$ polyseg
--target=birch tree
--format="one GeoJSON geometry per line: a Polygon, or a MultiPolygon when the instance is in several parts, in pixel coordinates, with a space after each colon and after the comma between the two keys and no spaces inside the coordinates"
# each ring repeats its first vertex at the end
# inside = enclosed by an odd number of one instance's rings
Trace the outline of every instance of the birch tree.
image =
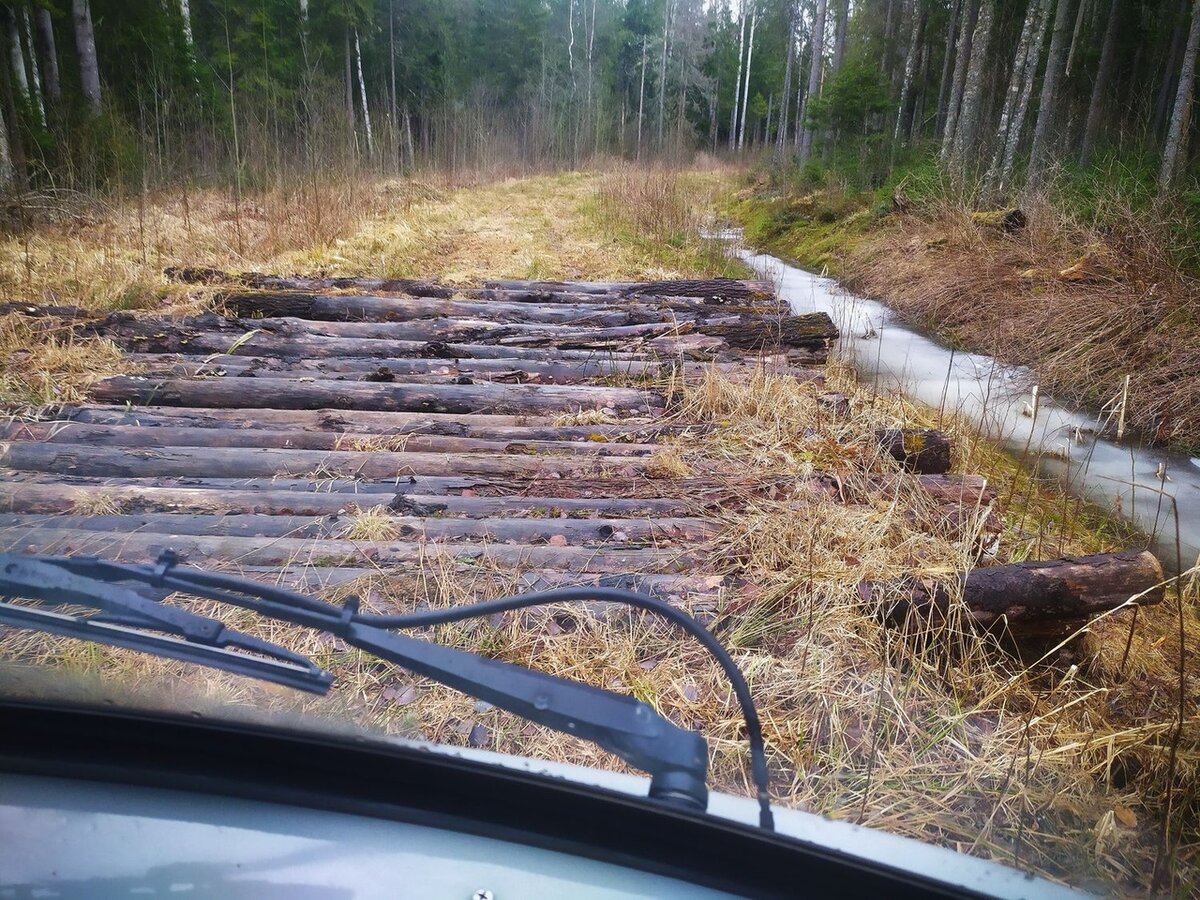
{"type": "Polygon", "coordinates": [[[893,137],[894,142],[899,143],[902,139],[907,141],[910,137],[914,100],[914,83],[917,65],[922,52],[928,15],[928,7],[926,3],[918,0],[917,4],[916,15],[904,68],[904,72],[896,121],[893,137]]]}
{"type": "Polygon", "coordinates": [[[354,30],[354,41],[357,73],[367,147],[369,156],[373,156],[373,137],[367,93],[363,73],[361,47],[357,26],[354,30]]]}
{"type": "Polygon", "coordinates": [[[993,0],[982,0],[971,42],[971,55],[964,87],[961,110],[955,134],[952,159],[958,169],[962,169],[964,160],[974,152],[977,140],[977,133],[983,100],[984,73],[991,36],[994,7],[993,0]]]}
{"type": "Polygon", "coordinates": [[[746,125],[749,110],[748,104],[751,68],[754,46],[754,40],[758,15],[757,2],[752,11],[751,26],[747,43],[746,66],[746,73],[741,106],[742,110],[742,115],[737,147],[740,152],[744,148],[746,125]]]}
{"type": "Polygon", "coordinates": [[[1048,18],[1048,0],[1030,0],[1006,93],[1005,101],[996,134],[994,154],[984,183],[990,193],[1003,193],[1011,177],[1017,151],[1024,128],[1037,70],[1040,64],[1041,50],[1048,18]]]}
{"type": "Polygon", "coordinates": [[[739,118],[740,98],[742,89],[743,59],[745,39],[745,0],[742,1],[739,11],[739,29],[738,62],[737,76],[735,81],[731,119],[729,131],[729,151],[736,150],[736,137],[739,118]]]}
{"type": "Polygon", "coordinates": [[[980,0],[964,0],[965,6],[961,17],[958,47],[948,101],[939,159],[945,164],[952,155],[960,110],[972,53],[972,41],[979,12],[980,0]]]}
{"type": "Polygon", "coordinates": [[[60,74],[53,23],[49,10],[41,6],[35,6],[34,19],[38,51],[41,57],[42,69],[47,97],[53,105],[61,102],[62,96],[60,74]]]}
{"type": "Polygon", "coordinates": [[[1176,175],[1180,156],[1184,154],[1194,94],[1197,54],[1200,43],[1200,0],[1193,0],[1192,16],[1177,89],[1164,148],[1158,181],[1160,192],[1166,192],[1176,175]]]}

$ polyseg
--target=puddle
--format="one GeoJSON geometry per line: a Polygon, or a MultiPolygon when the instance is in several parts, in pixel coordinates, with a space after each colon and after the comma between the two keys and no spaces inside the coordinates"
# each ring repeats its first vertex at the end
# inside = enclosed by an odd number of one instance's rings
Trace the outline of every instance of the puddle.
{"type": "Polygon", "coordinates": [[[1111,509],[1154,536],[1157,555],[1173,571],[1177,562],[1176,535],[1180,544],[1179,560],[1185,571],[1200,559],[1200,459],[1096,437],[1097,418],[1058,404],[1044,394],[1039,399],[1036,418],[1031,414],[1033,378],[1029,370],[1002,364],[988,356],[955,352],[904,326],[884,304],[849,294],[834,281],[786,264],[772,256],[741,250],[737,253],[765,279],[775,282],[795,312],[825,311],[841,329],[840,350],[850,358],[863,380],[882,390],[899,391],[929,407],[953,413],[974,422],[983,433],[1019,457],[1024,457],[1041,473],[1055,477],[1074,494],[1111,509]]]}

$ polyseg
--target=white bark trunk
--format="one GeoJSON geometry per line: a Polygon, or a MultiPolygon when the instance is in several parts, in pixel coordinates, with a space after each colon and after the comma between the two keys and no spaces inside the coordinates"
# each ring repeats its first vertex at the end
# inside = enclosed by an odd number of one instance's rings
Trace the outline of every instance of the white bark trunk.
{"type": "Polygon", "coordinates": [[[906,140],[908,136],[905,132],[906,111],[912,99],[915,71],[918,60],[921,54],[921,46],[924,36],[927,17],[926,9],[923,5],[917,12],[917,19],[913,26],[911,38],[905,62],[901,93],[893,139],[894,143],[898,143],[903,136],[906,140]]]}
{"type": "Polygon", "coordinates": [[[742,104],[742,118],[738,140],[738,150],[740,151],[744,148],[746,127],[746,121],[748,117],[748,99],[752,60],[757,19],[757,7],[752,11],[751,26],[748,41],[746,60],[746,72],[743,91],[742,104]]]}
{"type": "Polygon", "coordinates": [[[959,166],[974,154],[984,85],[984,71],[990,40],[994,9],[993,0],[982,0],[975,30],[972,39],[972,51],[954,143],[953,160],[959,166]]]}
{"type": "Polygon", "coordinates": [[[642,154],[642,146],[644,110],[645,72],[646,68],[647,52],[647,37],[643,36],[643,42],[639,94],[638,114],[637,123],[637,147],[636,156],[640,161],[642,154]]]}
{"type": "Polygon", "coordinates": [[[664,6],[664,16],[660,70],[660,79],[658,103],[657,136],[657,143],[661,152],[664,139],[666,78],[669,48],[669,42],[670,26],[673,8],[673,3],[669,0],[664,6]]]}
{"type": "Polygon", "coordinates": [[[736,139],[739,116],[739,107],[742,88],[741,84],[742,80],[745,37],[745,13],[744,0],[739,17],[739,34],[738,67],[734,90],[734,98],[729,135],[729,150],[733,151],[736,147],[736,139]]]}
{"type": "Polygon", "coordinates": [[[1040,58],[1040,49],[1047,17],[1045,0],[1031,0],[1023,26],[996,134],[996,144],[991,164],[985,180],[989,191],[1003,190],[1011,171],[1011,167],[1023,128],[1033,81],[1040,58]]]}
{"type": "Polygon", "coordinates": [[[14,171],[8,137],[8,129],[4,117],[0,114],[0,188],[6,189],[11,188],[14,182],[14,171]]]}
{"type": "Polygon", "coordinates": [[[1197,53],[1200,46],[1200,0],[1195,0],[1180,76],[1163,155],[1159,178],[1160,191],[1167,191],[1173,180],[1185,145],[1194,93],[1197,53]]]}
{"type": "Polygon", "coordinates": [[[32,96],[37,114],[41,123],[46,123],[46,117],[39,63],[33,39],[33,34],[28,6],[21,9],[21,23],[29,56],[29,68],[32,79],[32,96]]]}
{"type": "Polygon", "coordinates": [[[786,143],[789,125],[789,116],[791,96],[791,85],[793,74],[793,61],[796,25],[796,17],[798,13],[798,2],[793,2],[788,21],[788,32],[785,48],[786,58],[780,106],[779,123],[776,144],[777,154],[782,154],[786,143]]]}
{"type": "Polygon", "coordinates": [[[367,94],[363,73],[361,49],[358,31],[355,27],[354,36],[356,66],[360,92],[361,105],[367,143],[368,155],[373,157],[373,136],[367,94]]]}
{"type": "Polygon", "coordinates": [[[958,40],[958,47],[942,139],[940,158],[943,163],[947,162],[952,154],[967,74],[972,54],[972,40],[978,16],[980,0],[963,0],[967,4],[963,9],[958,40]]]}
{"type": "Polygon", "coordinates": [[[88,0],[72,0],[72,16],[79,62],[82,93],[90,116],[94,118],[101,113],[102,100],[94,33],[90,8],[88,0]]]}

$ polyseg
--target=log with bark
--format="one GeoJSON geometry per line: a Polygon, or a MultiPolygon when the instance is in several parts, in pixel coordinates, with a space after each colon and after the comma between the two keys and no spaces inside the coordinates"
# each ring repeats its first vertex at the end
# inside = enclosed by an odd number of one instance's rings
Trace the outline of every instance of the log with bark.
{"type": "Polygon", "coordinates": [[[443,413],[543,413],[609,409],[617,416],[646,415],[664,409],[668,401],[660,394],[635,389],[578,385],[514,385],[488,382],[468,384],[400,384],[271,378],[235,378],[157,379],[134,376],[115,376],[95,382],[90,389],[92,399],[99,402],[221,408],[259,408],[308,410],[333,409],[443,413]]]}
{"type": "Polygon", "coordinates": [[[387,451],[401,453],[478,453],[536,455],[550,454],[596,456],[648,456],[655,450],[654,445],[603,441],[504,441],[452,436],[412,434],[396,436],[287,430],[215,428],[176,426],[92,425],[76,422],[0,422],[0,440],[65,443],[89,446],[154,448],[159,447],[215,447],[270,448],[372,452],[387,451]]]}
{"type": "Polygon", "coordinates": [[[311,291],[334,290],[364,290],[405,293],[434,298],[453,297],[456,289],[421,279],[361,277],[333,277],[283,276],[251,272],[231,273],[209,267],[167,267],[163,274],[170,280],[191,284],[215,285],[220,284],[236,284],[251,288],[267,290],[304,290],[311,291]]]}
{"type": "Polygon", "coordinates": [[[551,440],[578,441],[651,441],[662,435],[698,434],[707,427],[640,418],[583,425],[558,425],[554,416],[474,415],[334,409],[308,410],[252,409],[224,409],[156,406],[126,407],[87,405],[41,408],[30,417],[31,421],[67,421],[100,425],[124,425],[287,430],[390,435],[419,434],[455,436],[511,441],[551,440]]]}
{"type": "Polygon", "coordinates": [[[1034,561],[974,569],[954,586],[912,579],[890,584],[864,582],[859,588],[863,600],[891,623],[945,618],[959,597],[972,621],[984,627],[1005,627],[1015,632],[1037,631],[1065,623],[1089,619],[1127,604],[1144,605],[1160,603],[1165,593],[1163,568],[1150,551],[1130,551],[1046,561],[1034,561]]]}
{"type": "Polygon", "coordinates": [[[596,548],[540,545],[383,541],[377,542],[342,539],[314,540],[299,538],[277,538],[269,540],[253,537],[104,532],[49,527],[11,528],[0,531],[0,552],[51,553],[65,555],[98,555],[122,561],[151,562],[165,549],[173,549],[188,565],[207,566],[219,561],[251,565],[301,567],[308,564],[328,566],[361,566],[364,562],[387,566],[406,566],[415,572],[445,560],[562,571],[600,573],[656,572],[663,573],[695,571],[700,561],[695,557],[677,549],[612,548],[599,552],[596,548]]]}
{"type": "Polygon", "coordinates": [[[900,463],[906,471],[922,474],[941,474],[949,471],[952,461],[952,442],[949,436],[943,432],[931,429],[888,429],[875,432],[883,451],[900,463]]]}
{"type": "Polygon", "coordinates": [[[567,457],[518,455],[372,452],[210,447],[119,448],[30,442],[0,442],[0,465],[16,470],[104,477],[258,477],[278,475],[307,475],[315,479],[341,477],[360,479],[404,479],[410,475],[506,477],[524,479],[549,479],[558,485],[573,484],[576,479],[600,476],[609,473],[631,477],[645,471],[647,459],[636,457],[567,457]]]}
{"type": "Polygon", "coordinates": [[[319,516],[342,515],[383,506],[399,515],[476,518],[494,516],[535,517],[552,521],[564,517],[591,515],[612,518],[644,518],[677,516],[689,511],[689,503],[674,499],[632,498],[525,497],[519,494],[487,497],[440,494],[398,493],[393,486],[342,482],[343,490],[333,490],[337,485],[283,479],[252,489],[253,480],[221,479],[198,485],[153,484],[151,479],[90,480],[86,483],[43,483],[8,479],[0,482],[0,510],[29,514],[63,514],[111,507],[125,513],[189,511],[200,513],[226,513],[277,516],[319,516]],[[370,487],[384,487],[385,491],[370,491],[370,487]]]}
{"type": "Polygon", "coordinates": [[[684,517],[651,519],[547,518],[448,518],[372,514],[370,525],[356,534],[356,514],[315,516],[285,515],[165,513],[73,515],[0,514],[0,530],[58,529],[122,533],[326,539],[391,540],[486,540],[509,544],[569,546],[605,545],[606,553],[620,546],[651,543],[660,547],[681,542],[703,542],[716,536],[720,526],[703,519],[684,517]]]}

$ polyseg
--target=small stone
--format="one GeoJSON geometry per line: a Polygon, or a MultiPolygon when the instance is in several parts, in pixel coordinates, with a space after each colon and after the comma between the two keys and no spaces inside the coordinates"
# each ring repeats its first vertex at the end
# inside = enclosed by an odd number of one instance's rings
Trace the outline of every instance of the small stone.
{"type": "Polygon", "coordinates": [[[649,658],[638,663],[640,668],[646,671],[650,671],[657,667],[659,660],[656,658],[649,658]]]}
{"type": "Polygon", "coordinates": [[[468,742],[469,746],[476,748],[480,748],[486,746],[490,741],[490,732],[488,728],[481,724],[477,724],[469,731],[468,742]]]}
{"type": "Polygon", "coordinates": [[[550,546],[563,547],[569,545],[566,536],[560,534],[558,535],[554,535],[549,538],[548,543],[550,546]]]}

